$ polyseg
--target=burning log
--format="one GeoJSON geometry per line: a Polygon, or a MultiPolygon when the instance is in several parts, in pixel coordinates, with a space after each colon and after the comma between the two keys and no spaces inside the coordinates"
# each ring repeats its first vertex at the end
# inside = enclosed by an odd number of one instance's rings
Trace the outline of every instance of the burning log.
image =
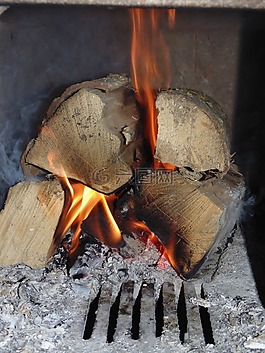
{"type": "Polygon", "coordinates": [[[186,278],[192,277],[205,262],[207,258],[213,250],[215,244],[232,230],[238,217],[241,197],[244,189],[241,176],[231,170],[222,180],[214,178],[201,182],[189,181],[178,172],[167,172],[155,171],[144,178],[140,187],[140,192],[134,198],[130,197],[119,201],[119,219],[133,216],[145,222],[151,231],[155,233],[166,249],[170,262],[179,274],[186,278]]]}
{"type": "Polygon", "coordinates": [[[134,160],[135,149],[138,142],[136,131],[138,114],[133,91],[127,87],[128,80],[125,76],[111,75],[106,78],[74,85],[67,89],[60,98],[56,99],[50,107],[44,120],[38,138],[30,142],[22,158],[22,163],[25,174],[39,174],[39,168],[49,171],[58,176],[74,179],[91,187],[100,192],[107,194],[112,193],[131,179],[134,160]]]}
{"type": "Polygon", "coordinates": [[[189,167],[189,170],[196,173],[212,170],[225,174],[229,167],[230,155],[229,153],[228,130],[226,126],[226,118],[219,105],[210,98],[201,92],[183,89],[178,89],[162,92],[158,96],[156,102],[156,106],[158,110],[158,131],[156,147],[156,157],[164,163],[169,163],[181,167],[189,167]]]}
{"type": "Polygon", "coordinates": [[[45,266],[49,249],[52,243],[54,233],[63,208],[64,200],[64,193],[59,182],[56,180],[51,181],[33,182],[22,182],[10,188],[4,209],[0,212],[0,235],[1,239],[0,260],[0,264],[5,266],[19,263],[23,263],[35,268],[41,268],[45,266]]]}

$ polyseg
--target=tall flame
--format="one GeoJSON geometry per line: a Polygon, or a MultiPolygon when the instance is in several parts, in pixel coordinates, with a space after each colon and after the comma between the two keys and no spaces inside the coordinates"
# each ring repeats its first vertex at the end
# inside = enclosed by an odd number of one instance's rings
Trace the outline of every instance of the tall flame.
{"type": "MultiPolygon", "coordinates": [[[[162,88],[168,88],[170,83],[170,74],[169,51],[162,34],[159,24],[159,19],[165,12],[161,10],[151,9],[132,8],[130,10],[132,25],[131,63],[132,69],[132,81],[135,91],[136,98],[145,111],[144,133],[144,137],[148,142],[151,154],[154,156],[158,129],[157,122],[157,110],[155,104],[156,95],[158,90],[162,88]]],[[[169,27],[172,27],[175,19],[175,9],[168,10],[169,27]]]]}
{"type": "MultiPolygon", "coordinates": [[[[157,110],[155,104],[157,93],[160,88],[169,88],[170,76],[169,51],[162,34],[160,30],[160,15],[168,14],[168,25],[173,28],[175,17],[175,10],[162,10],[134,8],[130,10],[132,22],[132,44],[131,49],[132,81],[135,91],[136,98],[144,110],[145,115],[144,128],[144,137],[148,144],[150,154],[154,157],[158,130],[157,121],[157,110]]],[[[111,210],[111,206],[115,202],[116,196],[106,196],[80,183],[70,181],[67,176],[56,152],[52,151],[48,156],[51,171],[58,178],[68,191],[68,199],[55,234],[55,242],[60,243],[70,228],[73,232],[70,253],[74,253],[78,246],[81,232],[81,226],[84,220],[89,220],[88,229],[92,228],[99,240],[113,247],[120,245],[122,241],[121,232],[115,221],[111,210]],[[106,228],[102,229],[102,218],[105,218],[104,224],[106,228]]],[[[149,239],[166,255],[165,250],[161,244],[147,226],[142,222],[134,220],[131,226],[135,229],[140,230],[148,235],[149,239]]],[[[154,168],[162,167],[171,170],[176,168],[168,164],[164,164],[154,159],[153,164],[154,168]]],[[[56,136],[44,127],[42,132],[49,134],[50,138],[56,139],[56,136]]]]}
{"type": "Polygon", "coordinates": [[[48,156],[48,160],[52,171],[66,188],[68,191],[68,201],[57,228],[55,236],[55,241],[59,244],[69,229],[72,229],[73,233],[71,244],[70,254],[75,252],[79,244],[79,240],[81,232],[81,226],[84,220],[88,218],[97,204],[100,204],[103,208],[103,212],[108,221],[108,231],[111,236],[106,239],[99,226],[97,229],[97,236],[100,241],[106,241],[109,246],[115,247],[119,245],[122,240],[120,231],[111,212],[107,201],[111,198],[100,193],[78,182],[70,182],[66,175],[63,167],[60,162],[58,157],[55,152],[50,152],[48,156]]]}
{"type": "MultiPolygon", "coordinates": [[[[131,8],[130,12],[132,24],[131,64],[132,70],[132,83],[135,90],[136,99],[143,108],[145,113],[144,130],[144,138],[148,143],[151,155],[154,157],[158,130],[157,118],[158,114],[155,103],[158,90],[162,88],[169,88],[171,78],[170,69],[169,50],[160,29],[160,16],[168,15],[168,24],[170,28],[173,28],[175,21],[175,9],[169,9],[165,11],[154,9],[131,8]]],[[[139,227],[149,235],[149,240],[155,244],[162,254],[170,263],[176,269],[174,258],[171,253],[174,249],[174,245],[165,248],[144,223],[135,221],[135,226],[139,227]]],[[[153,158],[153,166],[155,169],[162,168],[169,170],[175,170],[176,166],[161,162],[153,158]]]]}

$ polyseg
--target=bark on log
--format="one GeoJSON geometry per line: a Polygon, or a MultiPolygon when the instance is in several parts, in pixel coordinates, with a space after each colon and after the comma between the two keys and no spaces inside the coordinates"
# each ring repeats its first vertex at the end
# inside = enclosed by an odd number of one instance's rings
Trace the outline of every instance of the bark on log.
{"type": "Polygon", "coordinates": [[[45,266],[49,249],[52,243],[55,230],[63,208],[64,200],[64,193],[59,182],[55,180],[53,181],[31,182],[22,182],[10,188],[4,209],[0,212],[0,237],[1,241],[0,256],[0,266],[12,265],[20,263],[24,263],[34,268],[41,268],[45,266]]]}
{"type": "Polygon", "coordinates": [[[66,176],[81,182],[98,191],[108,194],[113,192],[131,179],[135,149],[138,143],[136,133],[138,113],[133,91],[127,87],[128,80],[125,76],[113,75],[104,79],[77,84],[68,88],[64,94],[53,102],[42,125],[38,138],[30,142],[22,158],[23,169],[26,174],[37,174],[33,166],[49,171],[58,176],[66,176]]]}
{"type": "Polygon", "coordinates": [[[210,170],[215,170],[225,174],[229,167],[230,156],[229,145],[229,138],[226,123],[226,118],[219,105],[210,98],[202,93],[184,89],[178,89],[159,93],[156,102],[156,106],[158,110],[158,132],[156,148],[156,157],[163,162],[169,163],[181,167],[188,167],[196,172],[202,172],[210,170]]]}
{"type": "Polygon", "coordinates": [[[159,239],[166,248],[173,266],[181,276],[188,279],[193,276],[205,262],[207,258],[215,248],[217,243],[232,230],[237,220],[244,188],[241,176],[231,171],[222,179],[213,179],[202,182],[190,182],[177,172],[168,173],[155,171],[142,181],[139,194],[135,196],[134,201],[129,195],[129,200],[119,200],[119,214],[118,218],[121,223],[127,221],[121,219],[127,217],[142,220],[159,239]],[[125,208],[129,211],[124,212],[125,208]]]}

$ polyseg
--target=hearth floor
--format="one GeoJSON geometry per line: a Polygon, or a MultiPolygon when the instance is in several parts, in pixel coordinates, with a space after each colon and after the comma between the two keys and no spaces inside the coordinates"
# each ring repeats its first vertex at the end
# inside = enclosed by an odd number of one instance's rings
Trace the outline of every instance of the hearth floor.
{"type": "Polygon", "coordinates": [[[133,260],[124,260],[116,253],[103,252],[100,257],[88,261],[90,268],[86,267],[84,259],[80,270],[78,266],[72,269],[71,276],[67,276],[63,269],[54,269],[48,272],[43,269],[34,270],[22,264],[0,268],[0,353],[65,352],[98,352],[102,353],[119,352],[226,352],[263,352],[265,348],[265,331],[264,310],[257,295],[242,236],[238,230],[234,235],[232,244],[226,242],[220,255],[214,254],[199,277],[184,283],[166,263],[161,260],[157,267],[158,254],[151,244],[142,255],[133,260]],[[141,313],[139,327],[139,339],[131,339],[132,316],[134,317],[133,334],[137,336],[139,313],[141,313]],[[160,297],[157,311],[162,312],[162,317],[155,313],[155,303],[160,295],[163,282],[162,298],[160,297]],[[85,335],[92,337],[83,340],[87,315],[89,323],[85,335]],[[86,274],[85,278],[73,279],[80,271],[86,274]],[[135,303],[141,290],[141,309],[135,303]],[[202,329],[212,328],[212,339],[202,329]],[[110,314],[111,303],[115,303],[110,314]],[[184,334],[186,320],[188,328],[184,334]],[[207,315],[202,318],[202,311],[207,315]],[[203,287],[204,294],[200,295],[203,287]],[[107,339],[114,341],[107,343],[107,339]],[[94,324],[93,314],[96,318],[94,324]]]}

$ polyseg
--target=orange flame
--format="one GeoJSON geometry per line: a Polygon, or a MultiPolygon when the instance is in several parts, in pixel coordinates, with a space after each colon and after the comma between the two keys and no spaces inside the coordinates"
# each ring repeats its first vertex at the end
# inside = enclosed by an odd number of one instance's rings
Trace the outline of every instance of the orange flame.
{"type": "MultiPolygon", "coordinates": [[[[132,22],[132,41],[131,52],[132,74],[132,81],[135,91],[136,98],[145,111],[144,132],[144,137],[148,143],[151,155],[154,156],[158,129],[157,122],[157,110],[155,104],[157,93],[160,88],[169,88],[170,78],[169,51],[159,27],[160,15],[167,13],[169,26],[172,28],[175,20],[175,10],[168,10],[142,9],[136,8],[130,10],[132,22]]],[[[121,232],[114,219],[111,209],[116,199],[116,196],[106,196],[80,183],[69,181],[63,167],[60,162],[60,158],[55,152],[51,152],[48,157],[51,170],[68,190],[68,199],[55,234],[55,241],[60,243],[70,228],[73,232],[70,253],[74,253],[78,246],[81,233],[81,227],[84,220],[88,220],[88,229],[92,228],[99,240],[113,247],[119,246],[122,242],[121,232]],[[101,226],[103,217],[106,228],[103,230],[101,226]]],[[[144,223],[140,221],[134,220],[131,228],[145,233],[150,240],[155,244],[162,254],[168,258],[166,250],[156,237],[144,223]]],[[[155,168],[164,168],[170,170],[176,169],[176,167],[169,164],[165,164],[154,159],[153,163],[155,168]]],[[[49,134],[50,138],[57,139],[51,131],[42,131],[49,134]]]]}
{"type": "MultiPolygon", "coordinates": [[[[60,181],[67,189],[69,193],[68,207],[63,213],[56,231],[55,238],[56,242],[60,242],[69,229],[73,229],[73,235],[71,245],[70,254],[76,251],[79,244],[79,240],[81,232],[81,226],[83,221],[88,218],[95,206],[100,203],[103,207],[103,211],[108,220],[108,230],[111,235],[108,245],[115,247],[121,243],[121,233],[113,217],[106,199],[111,199],[110,198],[80,183],[75,183],[69,181],[56,153],[50,152],[48,156],[48,160],[52,171],[54,175],[61,175],[57,177],[60,181]]],[[[103,238],[99,230],[98,238],[102,241],[103,238]]]]}
{"type": "MultiPolygon", "coordinates": [[[[154,156],[158,129],[157,122],[157,110],[155,104],[156,95],[159,89],[169,87],[170,79],[169,51],[159,27],[159,16],[165,12],[161,10],[133,8],[130,11],[132,23],[132,37],[131,54],[132,76],[132,83],[135,90],[136,98],[140,104],[145,110],[144,137],[148,142],[151,154],[154,156]]],[[[168,10],[169,22],[170,27],[173,26],[175,18],[175,9],[168,10]]],[[[161,167],[161,164],[157,165],[154,160],[154,167],[157,168],[161,167]]]]}
{"type": "Polygon", "coordinates": [[[167,10],[168,12],[168,18],[169,28],[173,29],[172,28],[174,27],[175,23],[175,17],[176,13],[175,9],[169,9],[167,10]]]}
{"type": "MultiPolygon", "coordinates": [[[[160,22],[160,15],[168,14],[168,24],[170,28],[173,28],[175,21],[175,9],[170,9],[163,11],[160,9],[146,9],[134,8],[130,10],[132,25],[131,65],[132,67],[132,83],[135,90],[136,99],[145,110],[144,133],[144,138],[148,142],[151,153],[154,157],[158,130],[157,118],[158,114],[155,103],[158,90],[162,88],[169,88],[171,78],[170,69],[169,51],[159,26],[160,22]]],[[[170,251],[174,251],[174,247],[166,248],[144,223],[136,220],[133,224],[149,235],[149,239],[157,248],[161,253],[163,258],[166,258],[176,270],[176,265],[173,257],[170,251]]],[[[168,163],[164,163],[154,158],[153,165],[154,169],[163,168],[169,171],[175,170],[178,168],[168,163]]]]}

